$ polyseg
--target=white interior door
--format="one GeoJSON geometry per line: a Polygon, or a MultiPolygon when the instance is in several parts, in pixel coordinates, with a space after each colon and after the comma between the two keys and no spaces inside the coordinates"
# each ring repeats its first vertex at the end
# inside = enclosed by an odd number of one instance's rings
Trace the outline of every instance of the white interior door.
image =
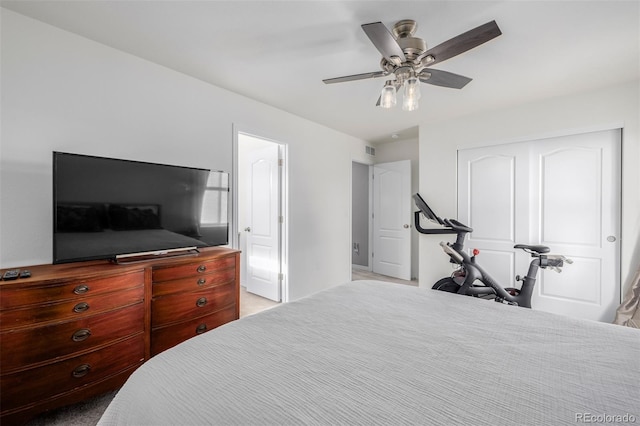
{"type": "Polygon", "coordinates": [[[473,228],[467,247],[482,250],[478,260],[503,286],[514,286],[514,274],[525,274],[531,257],[511,247],[516,243],[540,244],[550,246],[552,253],[563,254],[575,262],[564,267],[561,275],[551,271],[540,271],[532,301],[534,309],[594,320],[611,321],[620,300],[619,246],[620,190],[620,130],[613,130],[512,144],[458,151],[458,192],[459,220],[473,228]]]}
{"type": "Polygon", "coordinates": [[[411,280],[411,167],[410,160],[396,162],[375,164],[373,170],[373,272],[406,280],[411,280]]]}
{"type": "Polygon", "coordinates": [[[248,226],[244,229],[246,241],[246,276],[245,280],[247,291],[278,302],[281,300],[280,271],[280,199],[279,147],[275,143],[268,147],[249,152],[246,157],[247,164],[246,168],[250,184],[248,192],[247,208],[248,226]]]}

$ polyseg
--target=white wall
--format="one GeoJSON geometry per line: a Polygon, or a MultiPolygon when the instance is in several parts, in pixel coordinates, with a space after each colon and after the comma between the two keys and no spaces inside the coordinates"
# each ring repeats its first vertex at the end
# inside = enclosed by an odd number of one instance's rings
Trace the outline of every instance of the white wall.
{"type": "MultiPolygon", "coordinates": [[[[640,266],[640,178],[640,132],[639,128],[640,112],[640,83],[636,81],[627,84],[569,96],[554,98],[497,111],[489,111],[444,122],[420,126],[420,192],[437,214],[442,217],[456,217],[456,153],[458,149],[538,139],[605,129],[623,128],[621,267],[623,291],[630,285],[633,274],[640,266]]],[[[429,287],[439,278],[450,274],[452,269],[437,243],[444,237],[420,235],[420,286],[429,287]]]]}
{"type": "Polygon", "coordinates": [[[52,150],[232,171],[233,126],[288,144],[290,188],[289,222],[289,265],[290,301],[350,279],[350,186],[352,158],[359,158],[365,142],[141,59],[1,8],[1,48],[2,125],[0,147],[0,268],[15,267],[52,262],[52,150]]]}

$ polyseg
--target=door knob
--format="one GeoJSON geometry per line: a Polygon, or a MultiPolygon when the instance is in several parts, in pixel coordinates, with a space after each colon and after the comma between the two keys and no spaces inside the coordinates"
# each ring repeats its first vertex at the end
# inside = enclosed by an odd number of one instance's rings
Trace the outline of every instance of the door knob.
{"type": "Polygon", "coordinates": [[[246,227],[244,230],[244,231],[249,232],[251,231],[251,228],[250,227],[246,227]]]}
{"type": "Polygon", "coordinates": [[[616,237],[614,236],[608,236],[607,239],[608,242],[614,242],[616,241],[616,237]]]}
{"type": "Polygon", "coordinates": [[[410,225],[409,224],[405,224],[402,226],[406,229],[410,228],[410,225]]]}

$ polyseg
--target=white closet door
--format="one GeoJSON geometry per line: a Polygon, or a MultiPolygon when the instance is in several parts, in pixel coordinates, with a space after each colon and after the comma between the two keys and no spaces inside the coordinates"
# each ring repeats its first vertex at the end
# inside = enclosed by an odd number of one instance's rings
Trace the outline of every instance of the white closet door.
{"type": "Polygon", "coordinates": [[[514,275],[526,273],[530,257],[512,248],[515,243],[541,244],[550,246],[552,253],[562,254],[575,260],[572,265],[566,265],[561,274],[550,271],[540,271],[532,302],[534,309],[594,320],[611,321],[620,300],[619,246],[620,190],[620,130],[614,130],[465,150],[458,152],[458,196],[459,220],[474,229],[466,247],[482,250],[478,260],[503,286],[514,286],[514,275]]]}
{"type": "Polygon", "coordinates": [[[458,151],[458,184],[459,188],[458,207],[458,220],[474,229],[473,233],[469,235],[465,245],[470,253],[475,247],[481,251],[477,261],[500,283],[509,283],[505,287],[512,286],[517,271],[518,257],[523,256],[512,248],[516,243],[528,240],[528,224],[529,210],[523,206],[522,199],[527,199],[529,191],[526,178],[529,172],[529,166],[526,147],[519,144],[458,151]]]}
{"type": "Polygon", "coordinates": [[[552,252],[564,254],[575,262],[566,266],[561,274],[546,271],[539,280],[532,303],[548,311],[579,317],[610,322],[620,301],[619,241],[620,235],[620,131],[607,131],[539,141],[532,146],[532,159],[535,163],[530,182],[535,197],[531,198],[532,228],[536,235],[531,236],[537,241],[552,248],[552,252]]]}

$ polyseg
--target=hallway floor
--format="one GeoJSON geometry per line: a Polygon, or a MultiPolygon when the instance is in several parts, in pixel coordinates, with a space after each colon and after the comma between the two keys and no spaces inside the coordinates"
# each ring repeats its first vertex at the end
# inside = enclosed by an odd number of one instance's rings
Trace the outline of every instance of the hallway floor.
{"type": "Polygon", "coordinates": [[[373,272],[357,268],[352,268],[352,280],[375,280],[384,281],[402,284],[414,286],[418,286],[418,280],[413,280],[409,281],[387,276],[374,273],[373,272]]]}

